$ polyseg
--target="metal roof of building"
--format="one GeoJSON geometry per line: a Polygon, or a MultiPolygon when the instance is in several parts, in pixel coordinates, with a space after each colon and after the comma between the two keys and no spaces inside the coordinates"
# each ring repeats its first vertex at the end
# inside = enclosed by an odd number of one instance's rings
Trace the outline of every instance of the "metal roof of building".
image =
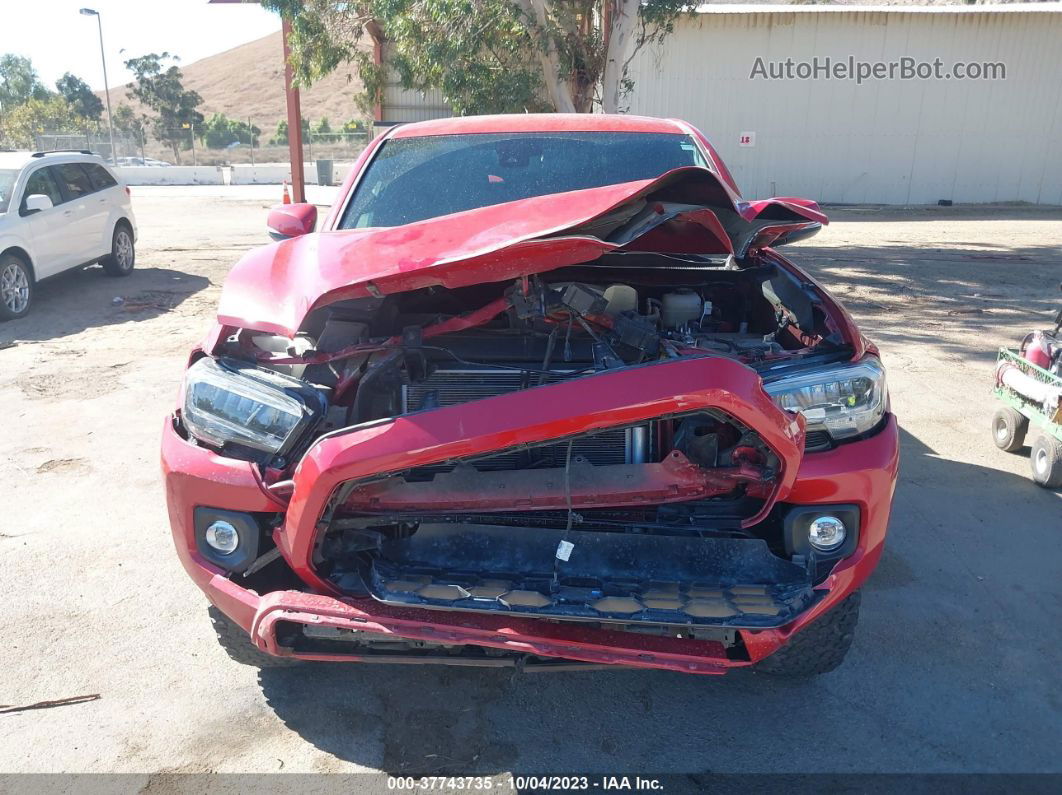
{"type": "Polygon", "coordinates": [[[854,13],[925,14],[961,14],[1008,13],[1012,14],[1031,13],[1062,13],[1062,2],[1032,2],[976,5],[802,5],[774,4],[770,3],[754,4],[706,4],[695,7],[694,14],[850,14],[854,13]]]}

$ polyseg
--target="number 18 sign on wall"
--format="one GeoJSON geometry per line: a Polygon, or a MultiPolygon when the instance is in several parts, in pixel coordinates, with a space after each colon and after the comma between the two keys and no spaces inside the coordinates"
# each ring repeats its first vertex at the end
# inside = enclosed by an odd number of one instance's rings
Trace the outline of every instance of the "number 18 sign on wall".
{"type": "Polygon", "coordinates": [[[755,147],[756,134],[755,132],[741,132],[739,135],[739,147],[755,147]]]}

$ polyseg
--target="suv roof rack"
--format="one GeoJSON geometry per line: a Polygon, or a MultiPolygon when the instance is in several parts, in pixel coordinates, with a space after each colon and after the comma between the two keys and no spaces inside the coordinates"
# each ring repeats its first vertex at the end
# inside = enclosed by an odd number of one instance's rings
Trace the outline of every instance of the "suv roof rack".
{"type": "Polygon", "coordinates": [[[72,153],[76,153],[94,156],[100,156],[95,153],[86,149],[56,149],[54,150],[39,151],[32,154],[31,156],[35,158],[40,158],[49,154],[72,153]]]}

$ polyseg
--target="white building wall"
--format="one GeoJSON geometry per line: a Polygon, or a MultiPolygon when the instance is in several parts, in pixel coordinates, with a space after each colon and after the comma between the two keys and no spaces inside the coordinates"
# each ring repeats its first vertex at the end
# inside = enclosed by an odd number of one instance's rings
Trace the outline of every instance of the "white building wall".
{"type": "Polygon", "coordinates": [[[719,151],[746,196],[795,195],[833,203],[927,204],[943,199],[971,203],[1020,201],[1062,205],[1062,5],[1037,6],[893,8],[874,10],[818,7],[708,6],[681,19],[664,43],[638,53],[631,65],[635,88],[630,100],[630,113],[683,118],[703,130],[719,151]],[[749,79],[757,55],[772,61],[848,58],[867,61],[941,58],[946,68],[956,61],[1004,61],[1007,71],[1005,81],[911,80],[779,80],[749,79]],[[740,133],[755,132],[755,146],[739,147],[740,133]]]}
{"type": "MultiPolygon", "coordinates": [[[[413,122],[452,116],[452,112],[444,98],[441,90],[419,91],[404,89],[401,85],[397,76],[392,72],[385,83],[381,105],[381,120],[388,123],[413,122]]],[[[384,63],[389,63],[391,46],[388,42],[384,42],[382,56],[384,63]]]]}

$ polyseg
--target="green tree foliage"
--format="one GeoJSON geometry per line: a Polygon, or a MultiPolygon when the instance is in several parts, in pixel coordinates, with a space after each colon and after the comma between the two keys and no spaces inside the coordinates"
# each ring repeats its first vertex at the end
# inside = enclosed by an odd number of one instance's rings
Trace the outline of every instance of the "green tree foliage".
{"type": "Polygon", "coordinates": [[[50,93],[41,81],[29,58],[9,53],[0,57],[0,103],[5,114],[30,99],[43,100],[48,98],[50,93]]]}
{"type": "MultiPolygon", "coordinates": [[[[287,145],[289,141],[288,131],[289,129],[287,119],[278,121],[274,135],[268,142],[272,145],[287,145]]],[[[301,121],[301,126],[304,138],[310,133],[310,123],[308,119],[303,117],[301,121]]]]}
{"type": "Polygon", "coordinates": [[[100,122],[104,107],[103,103],[84,81],[67,71],[57,82],[56,86],[59,93],[70,105],[78,115],[96,122],[100,122]]]}
{"type": "Polygon", "coordinates": [[[288,145],[288,124],[286,120],[280,120],[277,124],[275,132],[269,143],[272,145],[288,145]]]}
{"type": "Polygon", "coordinates": [[[135,76],[134,82],[127,93],[130,99],[136,99],[153,112],[155,116],[149,117],[154,137],[170,147],[176,163],[180,164],[180,150],[191,145],[193,132],[203,121],[204,116],[195,109],[202,103],[199,93],[183,88],[183,75],[175,63],[167,67],[165,62],[180,60],[166,52],[160,54],[152,53],[125,61],[125,65],[135,76]]]}
{"type": "Polygon", "coordinates": [[[387,79],[396,79],[406,89],[440,90],[456,114],[550,110],[589,112],[597,107],[616,113],[632,85],[626,71],[632,55],[640,48],[669,34],[678,15],[695,4],[685,0],[263,0],[263,4],[292,21],[292,62],[299,82],[306,85],[348,63],[360,74],[366,91],[356,101],[367,113],[380,98],[387,79]],[[374,64],[367,38],[376,25],[386,39],[387,64],[381,69],[374,64]]]}
{"type": "Polygon", "coordinates": [[[146,117],[136,114],[132,107],[123,103],[114,110],[113,117],[114,128],[121,133],[133,136],[139,145],[144,145],[146,141],[146,117]]]}
{"type": "Polygon", "coordinates": [[[220,113],[214,113],[203,125],[201,129],[201,137],[206,147],[214,149],[223,149],[235,143],[248,146],[253,143],[257,145],[261,129],[245,121],[230,119],[220,113]]]}
{"type": "Polygon", "coordinates": [[[311,127],[315,141],[326,142],[333,142],[339,139],[337,136],[332,134],[333,132],[329,119],[326,117],[322,117],[316,126],[311,127]]]}
{"type": "Polygon", "coordinates": [[[17,146],[30,148],[36,146],[36,135],[48,132],[83,132],[93,125],[88,119],[78,115],[65,99],[57,95],[52,95],[43,99],[32,98],[23,102],[10,111],[4,110],[4,133],[9,142],[17,146]]]}

